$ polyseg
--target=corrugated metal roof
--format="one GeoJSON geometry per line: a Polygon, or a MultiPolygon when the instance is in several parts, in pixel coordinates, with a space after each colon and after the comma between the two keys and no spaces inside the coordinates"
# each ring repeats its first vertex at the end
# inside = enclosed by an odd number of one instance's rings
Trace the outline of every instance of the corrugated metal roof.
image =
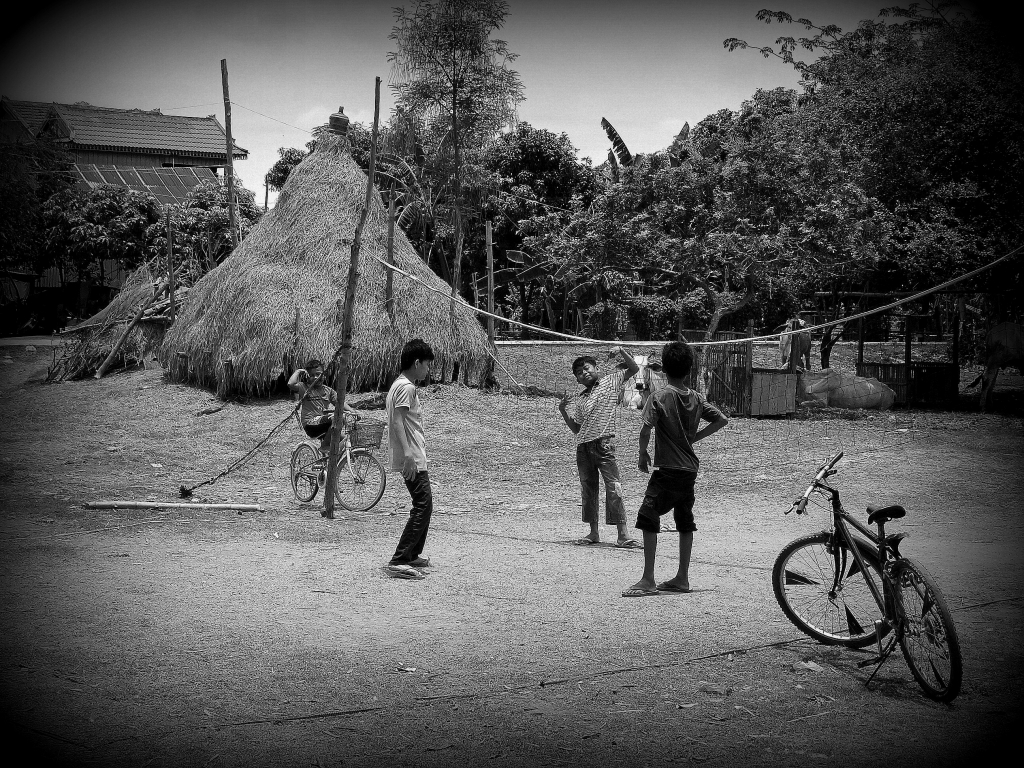
{"type": "MultiPolygon", "coordinates": [[[[38,133],[50,118],[60,119],[73,144],[79,147],[149,150],[225,156],[225,131],[215,116],[197,117],[166,115],[157,110],[149,111],[135,109],[127,110],[92,106],[84,103],[65,104],[20,101],[4,98],[10,108],[18,114],[34,134],[38,133]]],[[[249,152],[235,144],[234,157],[245,158],[249,152]]]]}
{"type": "Polygon", "coordinates": [[[77,182],[78,186],[91,189],[103,185],[125,186],[137,191],[148,192],[153,195],[161,205],[180,203],[190,191],[203,182],[219,180],[216,173],[209,168],[198,167],[137,168],[76,163],[74,167],[79,177],[77,182]]]}

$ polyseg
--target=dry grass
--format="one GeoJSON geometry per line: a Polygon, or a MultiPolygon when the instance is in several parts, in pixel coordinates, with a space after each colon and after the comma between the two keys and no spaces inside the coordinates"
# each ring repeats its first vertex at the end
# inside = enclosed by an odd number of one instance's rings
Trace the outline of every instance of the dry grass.
{"type": "MultiPolygon", "coordinates": [[[[109,305],[82,323],[83,330],[67,341],[60,357],[48,374],[48,382],[82,378],[93,374],[108,356],[115,344],[142,304],[152,295],[154,278],[147,266],[143,265],[130,275],[121,290],[109,305]]],[[[163,337],[163,326],[155,323],[140,323],[134,327],[119,350],[115,365],[128,366],[140,365],[155,352],[163,337]]]]}
{"type": "MultiPolygon", "coordinates": [[[[350,157],[347,139],[325,135],[314,152],[293,171],[277,203],[228,259],[196,283],[175,325],[169,330],[160,355],[174,378],[216,388],[218,392],[262,393],[270,390],[278,378],[313,357],[328,361],[340,344],[342,311],[354,233],[365,194],[366,176],[350,157]]],[[[479,383],[487,372],[488,352],[486,337],[478,321],[463,309],[453,319],[446,298],[400,276],[394,280],[394,313],[391,317],[385,307],[386,270],[374,257],[385,258],[387,249],[387,214],[377,195],[373,195],[361,245],[353,334],[354,349],[349,376],[349,389],[383,387],[398,371],[400,348],[409,338],[422,338],[430,344],[443,371],[458,363],[467,381],[479,383]]],[[[448,286],[427,268],[400,230],[395,231],[394,263],[429,285],[447,292],[448,286]]]]}

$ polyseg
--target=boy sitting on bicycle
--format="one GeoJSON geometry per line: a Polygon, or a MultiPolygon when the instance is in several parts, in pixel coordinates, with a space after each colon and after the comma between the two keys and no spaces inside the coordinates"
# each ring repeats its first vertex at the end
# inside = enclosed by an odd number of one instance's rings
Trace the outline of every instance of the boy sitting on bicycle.
{"type": "MultiPolygon", "coordinates": [[[[328,453],[330,444],[333,411],[337,403],[337,394],[335,390],[324,383],[324,367],[322,362],[316,359],[310,359],[304,368],[299,368],[292,374],[287,383],[290,389],[301,397],[300,420],[307,436],[320,439],[320,448],[323,453],[328,453]]],[[[358,413],[346,403],[343,411],[358,420],[358,413]]]]}
{"type": "Polygon", "coordinates": [[[662,363],[667,385],[650,396],[642,414],[643,425],[639,437],[639,469],[645,473],[650,471],[651,459],[648,449],[652,429],[657,431],[653,471],[635,525],[642,531],[644,546],[644,570],[641,580],[622,593],[624,597],[641,597],[665,592],[690,593],[688,574],[695,524],[693,515],[694,487],[699,461],[692,447],[694,443],[723,428],[728,422],[727,418],[701,395],[687,386],[686,379],[692,367],[693,356],[691,348],[684,342],[671,342],[663,348],[662,363]],[[680,540],[678,572],[673,579],[658,584],[655,580],[654,569],[660,518],[672,508],[680,540]],[[699,429],[702,420],[709,423],[699,429]]]}

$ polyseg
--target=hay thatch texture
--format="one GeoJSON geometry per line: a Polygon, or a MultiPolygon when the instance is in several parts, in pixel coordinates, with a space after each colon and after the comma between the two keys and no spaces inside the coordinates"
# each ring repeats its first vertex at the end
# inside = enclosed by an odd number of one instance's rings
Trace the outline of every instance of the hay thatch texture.
{"type": "MultiPolygon", "coordinates": [[[[76,332],[64,343],[61,356],[49,372],[47,381],[59,381],[85,377],[94,373],[108,356],[117,340],[143,304],[154,294],[154,278],[149,268],[144,265],[132,273],[113,300],[103,309],[80,324],[82,331],[76,332]]],[[[138,365],[151,358],[159,346],[164,334],[164,326],[150,323],[138,323],[131,331],[118,353],[113,365],[138,365]]]]}
{"type": "MultiPolygon", "coordinates": [[[[215,388],[222,396],[230,392],[267,393],[278,378],[313,357],[329,362],[340,343],[342,312],[354,234],[368,178],[351,158],[347,139],[329,134],[319,139],[317,149],[292,171],[274,209],[263,217],[231,256],[192,286],[188,302],[167,334],[161,353],[172,377],[215,388]]],[[[398,274],[394,280],[394,318],[388,315],[385,305],[386,270],[374,257],[387,258],[387,212],[375,193],[361,239],[349,385],[350,390],[385,387],[398,372],[401,347],[410,338],[424,338],[436,353],[435,369],[448,370],[457,361],[468,382],[481,382],[486,373],[489,349],[484,330],[469,310],[457,308],[453,323],[447,299],[398,274]]],[[[394,264],[446,293],[449,287],[424,264],[400,229],[394,231],[394,264]]]]}

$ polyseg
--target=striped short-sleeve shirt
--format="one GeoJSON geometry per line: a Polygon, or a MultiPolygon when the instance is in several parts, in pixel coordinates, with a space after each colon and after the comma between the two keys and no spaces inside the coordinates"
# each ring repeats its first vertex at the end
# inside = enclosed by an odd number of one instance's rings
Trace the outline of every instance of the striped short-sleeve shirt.
{"type": "Polygon", "coordinates": [[[617,413],[616,408],[620,391],[624,383],[624,371],[617,369],[601,378],[589,391],[585,391],[578,396],[572,416],[573,420],[582,427],[576,435],[577,445],[615,434],[617,423],[617,413]]]}

